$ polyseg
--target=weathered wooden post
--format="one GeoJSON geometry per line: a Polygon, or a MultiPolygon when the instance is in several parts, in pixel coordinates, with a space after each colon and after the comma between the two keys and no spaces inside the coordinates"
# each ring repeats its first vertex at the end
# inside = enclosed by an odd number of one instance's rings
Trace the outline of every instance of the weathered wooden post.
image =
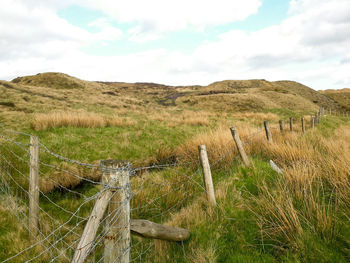
{"type": "Polygon", "coordinates": [[[39,228],[39,170],[39,138],[35,136],[30,136],[30,171],[29,194],[29,234],[31,239],[33,240],[37,237],[39,228]]]}
{"type": "Polygon", "coordinates": [[[289,120],[290,131],[293,131],[293,119],[291,116],[289,120]]]}
{"type": "Polygon", "coordinates": [[[104,262],[116,262],[125,263],[129,262],[130,238],[130,190],[129,179],[131,166],[129,162],[114,160],[103,160],[99,162],[102,175],[102,183],[106,186],[97,199],[83,232],[82,236],[73,256],[72,263],[83,263],[89,254],[98,229],[104,214],[109,204],[109,211],[107,219],[106,217],[105,237],[104,246],[105,244],[104,257],[104,262]]]}
{"type": "Polygon", "coordinates": [[[264,121],[264,124],[266,136],[268,142],[271,143],[273,142],[271,133],[269,128],[269,124],[268,121],[264,121]]]}
{"type": "Polygon", "coordinates": [[[206,147],[205,145],[201,145],[197,148],[199,148],[199,153],[202,167],[203,171],[203,177],[206,190],[207,197],[210,204],[210,205],[215,206],[216,206],[216,200],[214,191],[214,187],[213,185],[211,172],[209,162],[207,155],[206,147]]]}
{"type": "Polygon", "coordinates": [[[250,162],[248,158],[242,143],[240,139],[239,134],[235,127],[231,127],[230,130],[234,140],[239,153],[245,166],[250,166],[250,162]]]}
{"type": "Polygon", "coordinates": [[[312,115],[311,120],[311,128],[314,129],[315,127],[315,119],[312,115]]]}
{"type": "Polygon", "coordinates": [[[303,116],[301,119],[302,132],[305,133],[305,120],[303,116]]]}
{"type": "Polygon", "coordinates": [[[332,115],[332,109],[330,107],[329,111],[329,115],[332,115]]]}
{"type": "Polygon", "coordinates": [[[279,120],[279,127],[282,134],[284,133],[283,122],[282,120],[279,120]]]}
{"type": "Polygon", "coordinates": [[[128,161],[110,160],[104,160],[100,162],[103,170],[102,182],[109,185],[111,181],[119,188],[115,190],[112,189],[113,194],[109,203],[108,212],[108,216],[106,221],[104,243],[104,263],[110,263],[114,262],[121,263],[128,263],[130,259],[130,246],[131,242],[130,231],[130,204],[131,194],[130,183],[131,165],[128,161]]]}

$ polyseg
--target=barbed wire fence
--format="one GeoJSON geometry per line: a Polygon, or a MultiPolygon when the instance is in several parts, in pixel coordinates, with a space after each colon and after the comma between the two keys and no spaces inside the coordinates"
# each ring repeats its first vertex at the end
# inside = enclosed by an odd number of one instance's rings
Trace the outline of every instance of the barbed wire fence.
{"type": "MultiPolygon", "coordinates": [[[[131,262],[136,261],[143,262],[147,259],[154,244],[152,238],[164,238],[135,230],[136,219],[146,220],[157,226],[165,223],[177,212],[205,193],[209,200],[214,196],[213,204],[225,215],[225,211],[216,201],[210,169],[219,169],[226,160],[234,162],[244,158],[235,138],[225,152],[211,156],[211,152],[202,149],[199,156],[190,161],[133,168],[128,161],[103,160],[98,163],[88,163],[70,159],[53,152],[35,137],[29,134],[7,130],[3,126],[0,130],[0,200],[8,209],[8,213],[16,213],[16,222],[24,229],[17,234],[22,237],[20,246],[13,246],[7,256],[0,262],[131,262]],[[140,236],[152,237],[148,239],[140,238],[140,236]],[[131,233],[139,234],[134,237],[131,233]]],[[[285,132],[284,123],[289,122],[289,131],[295,131],[296,123],[290,118],[270,127],[268,123],[242,139],[241,144],[243,149],[253,143],[256,138],[264,133],[269,141],[270,130],[285,132]]],[[[324,113],[322,108],[315,116],[310,117],[310,128],[317,124],[324,113]]],[[[301,131],[305,131],[303,118],[299,127],[301,131]]],[[[176,231],[183,231],[179,227],[176,231]]]]}

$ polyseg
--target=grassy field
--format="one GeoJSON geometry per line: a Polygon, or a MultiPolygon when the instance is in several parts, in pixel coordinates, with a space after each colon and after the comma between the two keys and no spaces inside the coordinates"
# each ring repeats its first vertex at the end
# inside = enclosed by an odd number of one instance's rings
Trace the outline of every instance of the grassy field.
{"type": "MultiPolygon", "coordinates": [[[[191,237],[188,241],[176,243],[133,237],[132,257],[143,262],[350,262],[350,173],[348,165],[350,161],[350,126],[347,118],[326,116],[315,130],[308,129],[304,136],[300,131],[300,116],[308,116],[317,110],[319,104],[338,110],[342,108],[326,97],[293,82],[233,81],[214,83],[206,87],[167,87],[155,84],[91,83],[60,75],[58,80],[51,75],[38,76],[0,83],[2,98],[0,117],[6,127],[39,136],[41,142],[54,152],[72,159],[97,164],[99,159],[120,159],[132,161],[134,167],[178,163],[179,167],[153,171],[133,177],[131,187],[137,193],[131,202],[132,218],[142,218],[169,225],[183,227],[191,231],[191,237]],[[209,208],[203,188],[202,176],[198,160],[198,147],[201,143],[207,146],[218,206],[209,208]],[[281,135],[278,129],[272,129],[274,144],[267,144],[261,123],[267,119],[272,127],[276,127],[279,119],[287,120],[291,115],[296,119],[295,130],[281,135]],[[248,168],[243,167],[237,155],[229,129],[232,125],[236,126],[243,141],[251,139],[245,147],[253,165],[248,168]],[[275,173],[268,164],[271,159],[284,171],[283,175],[275,173]]],[[[29,246],[28,232],[22,224],[26,211],[24,194],[17,188],[17,196],[1,195],[0,246],[1,261],[29,246]]],[[[100,191],[100,186],[85,183],[46,167],[42,167],[41,188],[52,201],[70,211],[75,211],[84,200],[82,195],[91,196],[100,191]],[[58,184],[74,190],[78,194],[61,189],[58,184]]],[[[69,214],[41,196],[41,207],[48,215],[41,213],[42,230],[46,234],[69,218],[69,214]],[[58,221],[53,223],[50,215],[58,221]]],[[[49,154],[41,153],[41,161],[97,181],[100,177],[97,171],[61,161],[49,154]]],[[[13,262],[22,262],[45,248],[38,248],[22,255],[13,262]]],[[[78,215],[87,218],[94,202],[88,202],[78,215]]],[[[16,162],[16,167],[26,175],[28,164],[16,162]]],[[[26,190],[27,180],[14,171],[18,181],[26,190]]],[[[12,136],[21,143],[29,143],[27,136],[12,136]]],[[[67,252],[58,262],[68,262],[72,252],[67,252]]],[[[12,146],[0,140],[2,153],[12,146]]],[[[37,262],[48,262],[48,256],[40,258],[37,262]]],[[[10,148],[18,155],[23,154],[22,150],[10,148]]],[[[98,247],[95,257],[99,256],[102,250],[98,247]]],[[[66,226],[75,227],[75,221],[66,226]]],[[[77,231],[82,231],[83,223],[77,231]]]]}

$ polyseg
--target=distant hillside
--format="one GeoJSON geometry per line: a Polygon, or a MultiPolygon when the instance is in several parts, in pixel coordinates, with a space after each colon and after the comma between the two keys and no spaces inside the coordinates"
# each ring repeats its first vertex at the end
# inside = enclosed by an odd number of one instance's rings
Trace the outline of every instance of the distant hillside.
{"type": "Polygon", "coordinates": [[[86,86],[86,82],[74,77],[72,77],[66,74],[60,73],[49,72],[47,73],[40,73],[32,76],[18,77],[11,81],[13,83],[25,85],[45,87],[61,89],[74,89],[85,88],[86,86]]]}
{"type": "Polygon", "coordinates": [[[330,98],[334,101],[336,102],[347,110],[350,110],[350,89],[348,88],[344,89],[338,90],[328,90],[320,91],[321,94],[325,95],[330,98]]]}
{"type": "Polygon", "coordinates": [[[314,112],[321,106],[327,108],[340,109],[341,107],[334,98],[327,93],[323,94],[299,83],[291,81],[281,81],[271,82],[264,80],[228,80],[215,82],[207,86],[170,86],[152,83],[97,82],[83,80],[61,73],[42,73],[35,75],[16,78],[10,82],[0,80],[0,104],[1,118],[14,120],[19,118],[26,123],[30,118],[26,115],[60,110],[69,111],[84,110],[108,115],[123,112],[139,114],[147,112],[162,112],[167,111],[180,112],[186,110],[198,112],[202,111],[224,113],[274,111],[314,112]]]}

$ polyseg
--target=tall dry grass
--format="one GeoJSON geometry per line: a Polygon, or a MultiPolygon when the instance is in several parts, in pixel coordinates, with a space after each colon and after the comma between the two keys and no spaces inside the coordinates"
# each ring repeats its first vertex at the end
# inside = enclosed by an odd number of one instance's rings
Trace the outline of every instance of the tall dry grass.
{"type": "Polygon", "coordinates": [[[116,116],[112,117],[106,117],[93,113],[82,111],[84,112],[53,112],[45,114],[37,114],[34,118],[31,123],[31,127],[35,130],[47,130],[52,128],[65,127],[72,127],[93,128],[111,126],[129,126],[136,125],[137,122],[129,119],[122,119],[116,116]]]}
{"type": "Polygon", "coordinates": [[[203,111],[199,112],[191,111],[184,111],[180,113],[174,112],[173,113],[165,112],[152,113],[152,116],[150,116],[150,119],[156,121],[166,122],[169,127],[174,127],[182,125],[199,126],[209,126],[210,124],[210,118],[214,116],[214,114],[212,113],[203,111]]]}
{"type": "Polygon", "coordinates": [[[302,245],[299,240],[309,233],[330,242],[342,237],[341,230],[345,223],[350,228],[350,220],[344,221],[343,216],[350,213],[350,128],[342,127],[332,137],[326,138],[318,131],[310,131],[304,136],[293,134],[282,135],[278,133],[274,133],[274,143],[270,144],[263,140],[257,140],[249,150],[251,154],[263,154],[267,157],[274,160],[284,170],[284,174],[276,179],[274,188],[266,184],[259,187],[261,193],[252,199],[253,203],[250,207],[255,214],[266,240],[278,241],[279,247],[291,246],[298,250],[302,245]]]}
{"type": "MultiPolygon", "coordinates": [[[[318,129],[307,131],[304,135],[300,132],[291,132],[287,131],[283,134],[277,129],[272,129],[273,143],[268,143],[263,130],[260,134],[253,138],[250,144],[245,144],[245,148],[250,158],[254,156],[267,161],[274,160],[283,171],[282,175],[276,175],[272,183],[270,178],[257,185],[259,190],[257,195],[253,195],[240,202],[253,213],[257,224],[261,230],[261,242],[263,246],[267,243],[281,250],[288,248],[297,250],[306,248],[305,240],[309,235],[330,243],[339,240],[350,245],[350,238],[343,233],[343,229],[350,229],[350,127],[340,127],[332,137],[324,137],[318,129]]],[[[200,134],[181,145],[176,150],[176,156],[184,160],[194,160],[198,155],[197,145],[206,144],[211,163],[235,147],[228,127],[220,127],[219,129],[200,134]]],[[[208,215],[201,214],[200,202],[194,202],[188,209],[184,208],[180,213],[174,215],[171,223],[183,224],[187,227],[198,224],[194,221],[200,218],[205,219],[208,215]]],[[[252,126],[237,126],[243,141],[256,131],[252,126]]],[[[218,200],[225,198],[224,184],[232,184],[232,179],[221,183],[216,187],[218,200]]],[[[220,168],[227,166],[232,166],[232,158],[238,153],[234,153],[220,163],[220,168]]]]}

